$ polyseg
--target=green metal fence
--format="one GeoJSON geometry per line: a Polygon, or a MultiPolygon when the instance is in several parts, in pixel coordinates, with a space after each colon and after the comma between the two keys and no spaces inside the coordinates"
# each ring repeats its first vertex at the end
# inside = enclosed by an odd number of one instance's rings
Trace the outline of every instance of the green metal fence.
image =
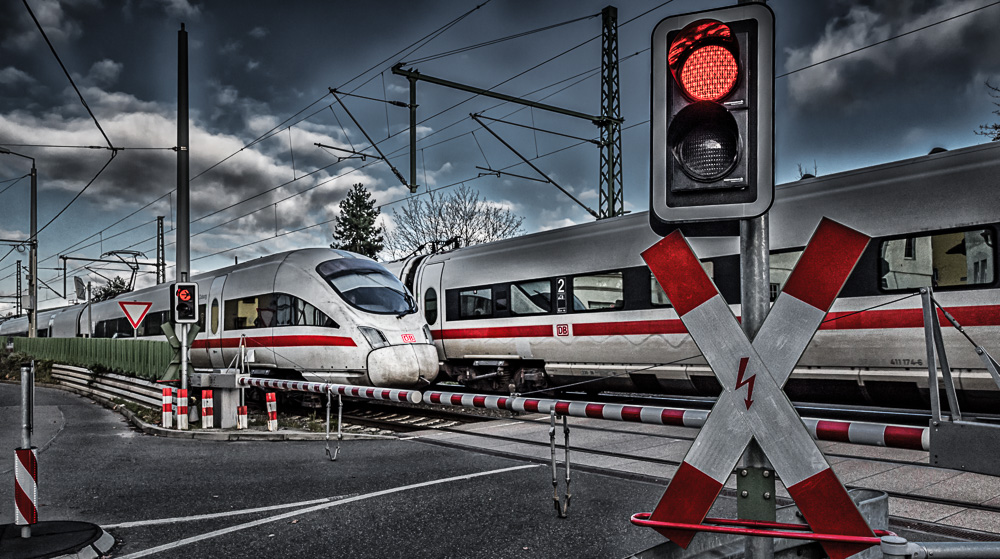
{"type": "Polygon", "coordinates": [[[116,339],[74,338],[14,338],[14,349],[38,359],[69,365],[90,368],[101,366],[114,371],[147,379],[154,380],[161,378],[172,358],[171,346],[165,341],[116,339]]]}

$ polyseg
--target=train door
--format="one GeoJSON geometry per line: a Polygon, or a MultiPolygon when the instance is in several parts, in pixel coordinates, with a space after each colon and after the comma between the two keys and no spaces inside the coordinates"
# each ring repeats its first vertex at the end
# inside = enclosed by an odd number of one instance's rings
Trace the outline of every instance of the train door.
{"type": "Polygon", "coordinates": [[[223,288],[226,281],[227,275],[215,277],[211,285],[208,301],[206,327],[206,346],[209,360],[213,369],[221,369],[227,366],[222,356],[223,310],[223,288]]]}
{"type": "Polygon", "coordinates": [[[418,300],[425,319],[431,330],[439,353],[439,357],[443,359],[445,355],[444,339],[441,335],[444,326],[445,314],[444,310],[445,296],[441,288],[441,280],[444,264],[443,262],[427,264],[419,270],[416,284],[419,292],[413,294],[418,300]]]}

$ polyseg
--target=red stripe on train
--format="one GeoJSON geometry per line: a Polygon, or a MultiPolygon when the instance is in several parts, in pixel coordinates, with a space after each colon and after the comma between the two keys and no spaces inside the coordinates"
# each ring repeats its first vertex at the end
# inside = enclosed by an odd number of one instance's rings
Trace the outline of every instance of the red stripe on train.
{"type": "MultiPolygon", "coordinates": [[[[350,337],[336,336],[304,335],[288,335],[286,336],[261,336],[247,337],[247,344],[250,349],[257,347],[292,347],[315,346],[329,346],[352,347],[356,346],[355,342],[350,337]]],[[[196,339],[192,345],[193,348],[239,348],[240,338],[223,338],[221,339],[196,339]]]]}
{"type": "Polygon", "coordinates": [[[444,330],[434,330],[431,335],[436,339],[459,339],[482,338],[504,338],[527,337],[553,337],[553,325],[532,325],[530,326],[495,327],[471,328],[460,328],[444,330]]]}
{"type": "MultiPolygon", "coordinates": [[[[851,311],[829,313],[819,330],[838,330],[898,328],[923,328],[923,309],[900,309],[896,310],[873,310],[861,312],[851,311]]],[[[642,335],[665,334],[687,334],[682,322],[678,319],[642,321],[590,323],[572,323],[572,335],[579,336],[642,335]]],[[[553,337],[551,325],[436,330],[431,334],[437,339],[461,339],[539,337],[553,337]]],[[[948,310],[963,327],[1000,326],[1000,305],[949,307],[948,310]]],[[[940,321],[946,323],[943,313],[938,311],[940,321]]]]}

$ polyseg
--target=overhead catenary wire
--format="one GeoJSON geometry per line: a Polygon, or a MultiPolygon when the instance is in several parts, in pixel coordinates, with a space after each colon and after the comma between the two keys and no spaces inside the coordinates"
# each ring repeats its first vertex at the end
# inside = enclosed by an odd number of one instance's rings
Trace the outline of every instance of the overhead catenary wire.
{"type": "Polygon", "coordinates": [[[42,26],[28,4],[27,0],[22,0],[24,5],[46,43],[78,96],[83,106],[91,117],[100,132],[106,141],[109,148],[115,149],[113,144],[105,132],[74,81],[45,32],[42,26]]]}
{"type": "MultiPolygon", "coordinates": [[[[987,6],[983,6],[982,8],[977,8],[978,11],[978,9],[982,9],[984,8],[993,6],[995,4],[991,4],[987,6]]],[[[912,33],[919,30],[914,30],[912,31],[907,33],[907,34],[912,33]]],[[[662,4],[661,3],[659,7],[668,3],[670,2],[666,2],[662,4]]],[[[929,27],[932,25],[928,25],[920,29],[923,29],[927,27],[929,27]]],[[[955,16],[951,18],[947,18],[950,19],[954,19],[954,17],[960,17],[960,14],[959,16],[955,16]]],[[[904,35],[899,35],[895,37],[892,38],[898,38],[899,36],[903,36],[904,35]]],[[[783,74],[785,75],[780,76],[778,77],[783,77],[788,74],[783,74]]],[[[421,139],[426,141],[426,137],[425,137],[421,139]]],[[[645,15],[646,14],[642,14],[639,16],[636,17],[641,17],[641,15],[645,15]]],[[[426,145],[425,145],[424,147],[431,147],[426,145]]],[[[829,59],[831,60],[835,59],[833,58],[829,59]]],[[[822,61],[820,63],[824,62],[826,61],[822,61]]],[[[645,12],[648,13],[649,13],[649,11],[645,12]]],[[[889,39],[886,40],[891,40],[891,38],[889,39]]],[[[871,46],[875,46],[873,45],[868,45],[871,46]]],[[[433,144],[431,145],[435,145],[437,144],[433,144]]],[[[975,11],[977,11],[976,10],[972,10],[975,11]]],[[[438,130],[434,131],[437,132],[437,131],[438,130]]],[[[948,20],[943,20],[946,21],[948,20]]],[[[940,23],[942,22],[937,22],[940,23]]],[[[936,24],[931,24],[934,25],[936,24]]],[[[449,140],[444,140],[447,141],[449,140]]],[[[1000,3],[999,1],[998,3],[1000,3]]],[[[629,21],[631,21],[630,19],[629,21]]],[[[622,25],[624,25],[623,23],[622,25]]],[[[866,46],[865,48],[867,48],[866,46]]],[[[804,67],[803,69],[805,69],[804,67]]]]}
{"type": "Polygon", "coordinates": [[[915,29],[849,51],[782,74],[775,77],[775,79],[781,78],[795,73],[827,63],[888,42],[953,20],[1000,4],[999,0],[973,9],[915,29]]]}
{"type": "MultiPolygon", "coordinates": [[[[287,123],[313,106],[317,103],[323,99],[322,98],[318,99],[305,108],[301,110],[291,117],[290,117],[281,123],[260,136],[253,141],[249,143],[239,150],[228,156],[222,160],[211,166],[194,177],[193,176],[191,180],[195,179],[214,168],[225,161],[234,156],[244,149],[251,147],[260,141],[262,141],[270,137],[275,133],[279,131],[283,130],[282,125],[287,123]]],[[[470,14],[477,9],[481,8],[481,7],[487,5],[488,1],[472,9],[467,12],[458,18],[447,24],[434,33],[432,33],[424,38],[432,39],[451,26],[470,14]]],[[[539,66],[557,58],[568,52],[570,52],[576,48],[580,48],[578,47],[583,45],[581,44],[566,51],[552,58],[547,61],[542,62],[541,64],[524,71],[504,81],[497,85],[498,86],[517,77],[538,67],[539,66]]],[[[418,49],[422,45],[420,41],[416,43],[410,45],[414,47],[413,50],[418,49]]],[[[389,58],[373,67],[377,67],[382,64],[383,64],[394,57],[389,58]]],[[[362,74],[353,78],[346,83],[348,84],[357,79],[362,74]]],[[[595,39],[596,37],[589,39],[585,42],[589,42],[595,39]]],[[[213,212],[211,215],[219,212],[213,212]]],[[[426,44],[426,40],[423,44],[426,44]]]]}
{"type": "Polygon", "coordinates": [[[499,38],[447,51],[433,55],[429,55],[421,58],[400,62],[405,65],[413,65],[435,60],[456,54],[462,53],[514,39],[520,38],[541,32],[601,16],[600,12],[588,15],[570,20],[499,38]]]}

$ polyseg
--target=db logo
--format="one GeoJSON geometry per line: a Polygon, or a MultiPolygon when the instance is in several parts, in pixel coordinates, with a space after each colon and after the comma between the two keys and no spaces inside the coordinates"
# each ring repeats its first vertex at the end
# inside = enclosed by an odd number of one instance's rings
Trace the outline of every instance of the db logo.
{"type": "Polygon", "coordinates": [[[569,326],[568,324],[556,324],[556,336],[570,336],[569,326]]]}
{"type": "Polygon", "coordinates": [[[404,343],[416,343],[416,339],[414,335],[410,334],[402,334],[402,339],[404,343]]]}

